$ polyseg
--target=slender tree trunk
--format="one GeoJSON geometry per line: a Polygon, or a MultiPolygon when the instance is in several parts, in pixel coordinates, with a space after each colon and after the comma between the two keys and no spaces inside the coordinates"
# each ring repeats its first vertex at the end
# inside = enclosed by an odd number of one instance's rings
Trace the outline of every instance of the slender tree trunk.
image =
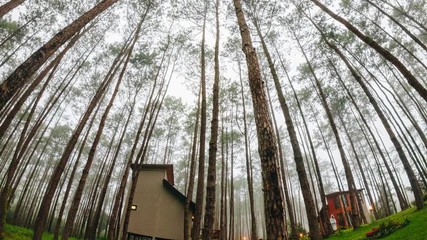
{"type": "MultiPolygon", "coordinates": [[[[360,160],[358,155],[353,141],[348,130],[345,122],[340,114],[338,114],[338,117],[343,127],[344,131],[346,134],[348,139],[355,158],[358,165],[359,167],[360,165],[360,160]]],[[[359,197],[358,196],[357,200],[361,210],[360,211],[361,217],[364,223],[366,224],[368,223],[367,218],[363,210],[361,202],[359,197]]],[[[360,171],[362,175],[363,180],[366,181],[362,168],[360,168],[360,171]]],[[[369,193],[369,188],[367,184],[365,184],[365,185],[367,189],[366,189],[369,193]]]]}
{"type": "Polygon", "coordinates": [[[279,181],[279,174],[277,166],[277,160],[278,156],[276,138],[274,133],[265,91],[261,76],[259,63],[255,49],[252,45],[252,41],[244,15],[240,0],[233,0],[236,15],[241,34],[243,51],[246,57],[248,70],[248,74],[253,103],[256,126],[257,130],[259,151],[261,163],[264,195],[265,219],[268,239],[284,239],[285,235],[284,211],[282,198],[279,181]]]}
{"type": "Polygon", "coordinates": [[[380,1],[382,2],[389,6],[393,8],[393,10],[397,11],[398,12],[415,23],[421,29],[422,29],[427,32],[427,27],[410,15],[401,9],[391,4],[387,1],[380,1]]]}
{"type": "Polygon", "coordinates": [[[401,28],[409,37],[421,47],[427,52],[427,46],[424,44],[413,34],[404,26],[398,21],[393,17],[386,12],[380,7],[373,2],[369,0],[365,0],[380,12],[401,28]]]}
{"type": "MultiPolygon", "coordinates": [[[[101,217],[101,213],[106,194],[108,190],[108,186],[110,182],[111,177],[116,164],[121,147],[132,113],[132,111],[130,111],[118,143],[110,165],[106,174],[98,199],[98,203],[95,209],[93,219],[90,223],[89,231],[87,233],[88,239],[96,239],[97,235],[96,231],[101,217]]],[[[108,148],[108,153],[106,158],[106,162],[107,162],[109,154],[112,148],[112,146],[115,141],[115,137],[117,132],[119,128],[120,122],[119,122],[114,131],[112,139],[108,148]]]]}
{"type": "MultiPolygon", "coordinates": [[[[366,128],[367,126],[368,130],[372,136],[382,159],[383,159],[384,163],[389,174],[391,180],[396,190],[396,193],[398,197],[402,209],[406,209],[408,207],[406,203],[404,200],[400,190],[391,171],[385,158],[377,141],[374,136],[361,111],[357,105],[352,95],[349,90],[345,85],[338,72],[334,65],[332,65],[339,81],[343,87],[346,91],[348,96],[358,112],[362,120],[366,123],[366,128]]],[[[344,129],[347,133],[350,143],[351,144],[356,157],[356,161],[357,161],[359,165],[359,159],[355,150],[355,147],[353,147],[353,143],[347,130],[346,129],[345,125],[343,125],[344,129]]],[[[362,175],[364,175],[363,171],[361,169],[362,175]]]]}
{"type": "MultiPolygon", "coordinates": [[[[410,110],[407,105],[402,98],[398,93],[394,86],[390,83],[389,84],[389,85],[392,89],[394,94],[392,95],[396,102],[410,121],[419,135],[420,138],[425,148],[427,149],[427,138],[417,120],[410,110]]],[[[386,91],[388,89],[384,86],[383,86],[386,91]]],[[[382,85],[381,83],[377,81],[377,83],[382,85]]]]}
{"type": "MultiPolygon", "coordinates": [[[[283,190],[283,194],[285,199],[285,204],[287,207],[289,214],[290,226],[291,230],[290,234],[285,236],[287,240],[287,238],[291,239],[291,240],[299,238],[297,230],[297,225],[294,214],[292,209],[294,205],[291,201],[289,195],[287,175],[289,175],[284,166],[287,160],[285,159],[283,151],[279,129],[276,118],[272,101],[269,90],[267,90],[267,94],[269,102],[271,114],[272,116],[273,124],[276,134],[277,139],[278,147],[279,160],[278,165],[280,165],[280,170],[281,180],[283,190]]],[[[287,226],[287,222],[286,222],[286,228],[285,230],[288,234],[287,226]]],[[[285,221],[286,219],[286,210],[285,212],[285,221]]]]}
{"type": "Polygon", "coordinates": [[[119,187],[114,200],[114,204],[112,208],[112,211],[109,223],[107,238],[108,239],[117,239],[118,237],[118,226],[120,222],[120,218],[119,214],[121,213],[120,208],[121,203],[123,202],[125,189],[129,174],[131,161],[128,158],[125,166],[124,169],[125,170],[121,179],[119,187]]]}
{"type": "Polygon", "coordinates": [[[220,227],[221,230],[220,235],[221,233],[220,239],[222,240],[226,240],[227,238],[227,200],[226,202],[227,196],[227,173],[227,165],[226,156],[225,152],[227,147],[225,143],[224,122],[224,116],[222,116],[221,121],[221,206],[220,227]]]}
{"type": "Polygon", "coordinates": [[[250,147],[249,143],[248,134],[246,114],[246,111],[245,96],[243,88],[243,78],[242,78],[240,62],[239,63],[239,74],[241,90],[242,105],[243,111],[244,136],[245,142],[245,151],[246,169],[248,188],[250,206],[251,226],[251,239],[258,239],[256,218],[255,213],[254,199],[253,184],[253,180],[251,168],[252,168],[250,161],[249,147],[250,147]]]}
{"type": "Polygon", "coordinates": [[[200,238],[200,231],[202,218],[202,214],[204,202],[204,198],[205,164],[205,152],[206,130],[206,114],[207,110],[206,101],[206,72],[205,66],[206,62],[205,57],[205,33],[206,29],[207,7],[207,3],[204,3],[204,13],[202,31],[202,39],[200,47],[201,49],[200,63],[201,63],[201,112],[201,123],[199,152],[198,167],[198,178],[196,194],[196,206],[194,218],[193,222],[192,235],[192,239],[196,240],[200,238]]]}
{"type": "Polygon", "coordinates": [[[207,176],[206,197],[206,201],[204,223],[204,227],[202,233],[202,239],[207,239],[208,240],[212,239],[213,227],[215,214],[216,186],[216,170],[217,152],[218,132],[219,100],[219,80],[220,76],[219,65],[219,39],[220,35],[219,30],[219,0],[216,0],[215,12],[216,14],[216,34],[215,49],[214,62],[215,62],[214,71],[213,104],[211,126],[211,138],[209,144],[208,169],[207,176]]]}
{"type": "Polygon", "coordinates": [[[10,0],[10,1],[6,3],[1,6],[0,7],[0,18],[1,18],[15,8],[22,4],[26,0],[10,0]]]}
{"type": "MultiPolygon", "coordinates": [[[[72,231],[76,211],[80,203],[81,198],[81,194],[85,185],[88,174],[92,163],[95,157],[96,150],[99,143],[100,138],[103,132],[108,115],[117,95],[118,92],[125,73],[127,69],[127,66],[131,56],[136,42],[139,37],[140,30],[145,17],[143,17],[139,23],[136,30],[132,41],[126,54],[126,59],[124,59],[124,66],[123,66],[117,81],[115,88],[108,104],[102,116],[99,124],[97,133],[91,147],[87,161],[84,169],[70,209],[64,229],[62,235],[62,240],[67,240],[70,235],[72,231]]],[[[113,78],[114,74],[110,77],[113,78]]]]}
{"type": "Polygon", "coordinates": [[[357,198],[354,180],[350,165],[346,157],[338,130],[333,117],[329,106],[326,100],[326,97],[321,86],[320,80],[318,79],[310,62],[299,40],[295,34],[293,30],[291,30],[297,42],[299,47],[303,54],[307,64],[313,77],[315,81],[315,85],[322,103],[322,105],[325,111],[330,125],[333,131],[341,158],[343,165],[345,173],[350,194],[351,215],[352,221],[353,229],[357,229],[360,226],[359,215],[360,208],[358,208],[356,199],[357,198]]]}
{"type": "MultiPolygon", "coordinates": [[[[21,106],[22,106],[32,90],[30,88],[35,89],[36,85],[41,82],[43,78],[47,75],[50,70],[53,70],[50,76],[50,80],[53,76],[53,73],[63,57],[68,51],[76,42],[79,38],[79,34],[74,38],[73,38],[67,46],[43,72],[36,79],[33,84],[29,87],[30,91],[27,90],[24,94],[18,101],[12,109],[8,114],[6,118],[0,127],[0,139],[2,138],[7,129],[11,123],[14,117],[18,112],[21,106]]],[[[11,192],[12,180],[18,168],[22,155],[18,156],[19,149],[23,143],[23,136],[22,134],[21,139],[16,147],[17,148],[7,171],[6,177],[6,181],[0,195],[0,239],[3,238],[6,213],[8,209],[8,204],[11,192]]],[[[41,95],[35,100],[34,105],[37,105],[38,100],[41,95]]],[[[27,121],[30,122],[29,118],[27,121]]],[[[28,124],[25,125],[28,127],[28,124]]],[[[46,83],[47,85],[48,79],[46,83]]]]}
{"type": "MultiPolygon", "coordinates": [[[[139,142],[141,138],[142,132],[146,123],[146,119],[148,116],[148,123],[146,129],[149,129],[150,122],[153,117],[154,109],[157,107],[152,103],[152,99],[154,95],[157,84],[156,80],[153,85],[151,93],[145,106],[145,110],[140,122],[131,151],[128,158],[128,166],[130,167],[135,155],[136,150],[139,142]]],[[[133,198],[133,194],[135,190],[136,185],[136,181],[138,177],[137,171],[133,171],[131,177],[131,186],[129,192],[127,202],[128,200],[128,206],[132,205],[133,198]]],[[[123,227],[122,232],[122,240],[126,240],[127,236],[127,231],[129,222],[130,214],[130,207],[128,207],[125,211],[123,227]]],[[[126,172],[122,179],[122,183],[126,183],[127,180],[126,172]]],[[[142,152],[145,145],[144,140],[142,144],[141,148],[137,155],[142,152]]],[[[147,131],[145,131],[143,138],[147,138],[147,131]]],[[[129,169],[126,169],[127,173],[129,173],[129,169]]],[[[125,189],[123,187],[123,195],[125,189]]],[[[140,159],[137,156],[136,159],[140,159]]],[[[135,163],[139,163],[136,160],[135,163]]]]}
{"type": "MultiPolygon", "coordinates": [[[[279,54],[279,59],[283,69],[284,70],[289,83],[291,88],[299,110],[304,126],[305,130],[306,130],[309,143],[314,162],[314,164],[318,180],[318,186],[321,200],[322,204],[322,208],[319,214],[320,214],[321,223],[323,228],[323,235],[328,236],[333,233],[332,225],[329,220],[328,207],[326,201],[325,193],[323,185],[323,182],[319,166],[319,162],[317,156],[313,143],[306,119],[303,112],[302,107],[297,94],[294,88],[291,80],[282,60],[279,54]]],[[[277,47],[276,49],[278,54],[277,47]]]]}
{"type": "Polygon", "coordinates": [[[234,123],[233,118],[233,106],[232,104],[230,111],[231,120],[229,121],[230,125],[230,133],[228,136],[230,140],[227,140],[227,146],[229,143],[230,147],[230,166],[229,170],[230,174],[230,179],[229,200],[229,235],[228,239],[234,239],[235,237],[235,202],[234,181],[234,134],[233,127],[234,123]]]}
{"type": "MultiPolygon", "coordinates": [[[[342,182],[339,176],[334,157],[333,156],[331,152],[330,147],[326,139],[318,120],[315,116],[315,121],[320,133],[321,137],[322,140],[324,144],[330,161],[336,182],[338,186],[338,190],[341,192],[344,191],[342,182]]],[[[351,222],[349,218],[348,220],[348,216],[346,208],[345,208],[343,203],[344,195],[340,195],[341,197],[339,198],[340,202],[340,206],[343,210],[344,215],[344,221],[349,225],[351,225],[351,222]]],[[[312,111],[314,111],[313,107],[310,105],[312,111]]]]}
{"type": "Polygon", "coordinates": [[[190,206],[190,202],[192,201],[194,188],[195,174],[196,162],[197,146],[198,132],[199,128],[200,110],[200,105],[201,93],[199,90],[199,94],[197,102],[196,118],[194,128],[192,142],[192,147],[190,161],[190,171],[188,187],[186,195],[185,205],[184,220],[184,240],[189,240],[191,236],[191,232],[192,220],[193,215],[190,206]]]}
{"type": "Polygon", "coordinates": [[[425,69],[427,70],[427,66],[420,58],[416,56],[414,51],[410,49],[406,45],[401,42],[403,41],[396,38],[396,37],[391,34],[378,23],[377,21],[372,19],[363,12],[362,11],[352,7],[350,8],[355,11],[362,16],[363,16],[363,18],[369,19],[374,26],[381,30],[389,37],[395,42],[403,49],[413,58],[425,69]]]}
{"type": "Polygon", "coordinates": [[[257,22],[254,22],[257,32],[261,41],[262,47],[265,55],[268,62],[271,74],[272,75],[275,87],[279,100],[280,105],[284,116],[286,125],[294,155],[294,160],[297,168],[298,176],[301,187],[302,192],[305,205],[308,222],[309,223],[310,235],[313,240],[322,239],[322,235],[320,229],[317,217],[317,213],[314,202],[313,196],[311,192],[310,186],[304,164],[304,160],[302,154],[292,118],[291,119],[290,111],[280,84],[279,78],[276,71],[273,61],[257,22]]]}
{"type": "Polygon", "coordinates": [[[92,121],[90,121],[90,126],[89,124],[88,129],[81,143],[81,145],[77,159],[74,165],[73,169],[69,178],[69,181],[65,191],[64,200],[61,207],[56,225],[54,231],[54,240],[57,240],[58,238],[60,227],[62,221],[63,213],[64,213],[66,204],[68,200],[68,197],[71,191],[72,183],[73,183],[75,174],[79,165],[80,160],[88,137],[91,129],[93,125],[94,119],[99,108],[97,108],[93,117],[92,121]]]}
{"type": "MultiPolygon", "coordinates": [[[[418,182],[410,164],[403,150],[401,145],[382,111],[379,107],[376,101],[361,78],[348,61],[339,49],[324,38],[325,42],[331,47],[344,62],[356,81],[357,81],[367,96],[372,105],[377,113],[387,132],[396,150],[408,176],[415,198],[417,209],[423,208],[424,204],[422,198],[422,192],[418,182]]],[[[406,206],[402,206],[404,210],[406,206]]]]}
{"type": "Polygon", "coordinates": [[[62,30],[35,52],[10,75],[0,86],[0,110],[6,104],[13,95],[29,81],[31,77],[62,45],[79,31],[89,22],[119,0],[103,0],[91,9],[62,30]]]}
{"type": "Polygon", "coordinates": [[[80,37],[82,35],[78,34],[71,39],[67,46],[58,55],[35,79],[27,88],[14,105],[12,109],[8,112],[5,119],[2,123],[0,127],[0,140],[3,137],[7,129],[18,112],[27,99],[45,77],[46,77],[50,71],[51,73],[48,80],[52,78],[55,71],[61,61],[65,55],[74,45],[80,37]]]}
{"type": "MultiPolygon", "coordinates": [[[[134,143],[130,157],[132,160],[136,149],[136,145],[138,144],[146,117],[149,113],[148,121],[144,133],[141,146],[136,157],[135,164],[142,164],[145,160],[147,156],[147,150],[149,149],[149,145],[158,117],[160,111],[170,82],[171,78],[169,80],[167,84],[165,84],[165,79],[161,80],[160,86],[153,101],[151,101],[154,93],[154,90],[157,85],[157,78],[158,78],[163,65],[164,60],[168,51],[170,44],[169,39],[164,49],[163,56],[154,81],[152,93],[147,104],[146,110],[140,124],[136,138],[135,145],[134,143]]],[[[134,196],[136,189],[136,182],[139,176],[139,171],[135,170],[132,174],[131,186],[129,191],[128,204],[129,208],[125,209],[125,213],[123,226],[122,233],[122,240],[127,240],[127,232],[129,224],[131,209],[130,207],[133,201],[134,196]]]]}
{"type": "Polygon", "coordinates": [[[7,43],[14,37],[29,25],[31,23],[36,21],[34,20],[40,16],[40,14],[35,14],[32,18],[25,22],[26,23],[22,25],[12,33],[2,40],[0,44],[0,49],[3,49],[4,45],[7,43]]]}
{"type": "Polygon", "coordinates": [[[49,211],[53,195],[56,191],[57,185],[67,163],[81,133],[86,123],[93,111],[95,107],[98,103],[113,78],[108,76],[110,76],[111,72],[109,72],[104,80],[99,87],[91,101],[86,111],[80,121],[73,134],[69,140],[59,161],[50,179],[47,189],[46,193],[44,195],[39,212],[38,211],[36,222],[33,238],[33,240],[41,240],[44,229],[46,222],[46,218],[49,211]]]}
{"type": "Polygon", "coordinates": [[[354,26],[346,20],[333,12],[323,4],[316,0],[310,0],[330,16],[345,26],[349,30],[354,33],[357,37],[371,47],[383,57],[395,66],[407,80],[409,84],[414,88],[425,101],[427,101],[427,90],[417,79],[406,67],[401,61],[390,52],[381,46],[373,39],[365,35],[361,32],[354,26]]]}

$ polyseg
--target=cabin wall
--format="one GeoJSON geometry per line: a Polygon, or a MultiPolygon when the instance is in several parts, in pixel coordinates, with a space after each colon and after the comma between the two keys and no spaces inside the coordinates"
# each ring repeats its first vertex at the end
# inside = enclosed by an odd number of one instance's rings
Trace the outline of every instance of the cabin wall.
{"type": "Polygon", "coordinates": [[[152,236],[157,238],[174,239],[183,239],[183,234],[184,204],[181,202],[164,187],[162,182],[166,177],[166,172],[162,169],[148,169],[140,172],[137,184],[133,202],[132,204],[137,206],[136,210],[131,212],[128,230],[128,232],[147,236],[152,236]]]}

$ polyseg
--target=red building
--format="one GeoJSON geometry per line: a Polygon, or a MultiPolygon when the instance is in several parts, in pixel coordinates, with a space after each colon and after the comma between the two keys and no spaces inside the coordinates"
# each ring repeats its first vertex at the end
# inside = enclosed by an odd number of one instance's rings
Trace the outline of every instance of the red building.
{"type": "MultiPolygon", "coordinates": [[[[332,193],[326,195],[328,207],[328,212],[330,217],[333,215],[336,221],[337,227],[351,227],[350,219],[351,210],[350,199],[350,195],[349,191],[344,191],[340,192],[336,192],[332,193]]],[[[357,190],[357,195],[360,200],[362,204],[362,210],[365,216],[369,216],[369,213],[366,204],[365,200],[362,193],[363,189],[357,190]]]]}

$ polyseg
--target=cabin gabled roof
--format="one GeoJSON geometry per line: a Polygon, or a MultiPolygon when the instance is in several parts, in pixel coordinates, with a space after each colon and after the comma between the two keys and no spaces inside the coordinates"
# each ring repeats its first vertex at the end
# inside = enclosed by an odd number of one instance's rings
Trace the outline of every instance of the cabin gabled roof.
{"type": "MultiPolygon", "coordinates": [[[[325,195],[325,197],[334,197],[339,195],[348,194],[351,192],[347,191],[339,191],[337,192],[333,192],[325,195]]],[[[363,189],[358,189],[355,191],[360,192],[361,192],[365,189],[361,188],[363,189]]]]}
{"type": "MultiPolygon", "coordinates": [[[[186,196],[183,194],[177,189],[172,185],[171,186],[170,182],[165,179],[163,181],[163,186],[173,195],[177,198],[183,203],[185,204],[186,196]]],[[[195,208],[196,206],[194,202],[192,201],[190,201],[190,210],[191,208],[192,212],[195,212],[195,208]]]]}
{"type": "Polygon", "coordinates": [[[173,165],[171,164],[131,164],[131,169],[134,171],[140,171],[154,169],[162,169],[166,171],[167,179],[167,181],[174,186],[174,182],[173,165]]]}

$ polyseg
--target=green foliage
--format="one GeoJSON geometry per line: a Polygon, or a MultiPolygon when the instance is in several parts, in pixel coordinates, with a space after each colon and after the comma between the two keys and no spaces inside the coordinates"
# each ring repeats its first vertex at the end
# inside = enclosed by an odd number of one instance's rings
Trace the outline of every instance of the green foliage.
{"type": "Polygon", "coordinates": [[[347,7],[351,6],[350,0],[342,0],[341,2],[341,6],[345,8],[349,8],[347,7]]]}
{"type": "Polygon", "coordinates": [[[388,222],[399,222],[403,223],[406,219],[410,219],[410,224],[405,227],[400,229],[392,234],[381,239],[392,240],[424,240],[427,235],[427,228],[424,226],[427,221],[427,208],[418,211],[414,208],[411,208],[388,217],[369,224],[363,225],[359,228],[355,230],[350,229],[346,230],[340,231],[327,239],[332,240],[346,240],[365,239],[367,231],[368,233],[373,228],[380,228],[380,225],[385,224],[388,222]]]}
{"type": "Polygon", "coordinates": [[[14,239],[15,240],[19,240],[30,239],[32,235],[32,231],[28,229],[16,226],[6,224],[5,229],[5,240],[10,240],[14,239]]]}
{"type": "Polygon", "coordinates": [[[388,221],[385,223],[381,223],[379,227],[377,228],[372,228],[372,230],[371,231],[366,233],[366,237],[365,240],[378,239],[380,239],[390,235],[397,230],[406,226],[410,223],[410,220],[406,218],[402,223],[395,221],[388,221]]]}
{"type": "Polygon", "coordinates": [[[8,33],[9,34],[10,34],[18,29],[19,29],[19,24],[13,21],[9,21],[2,19],[0,21],[0,31],[3,32],[3,31],[8,33]]]}
{"type": "Polygon", "coordinates": [[[157,55],[156,53],[146,53],[141,52],[134,54],[134,55],[130,61],[133,64],[146,65],[150,65],[154,63],[154,60],[157,55]]]}
{"type": "MultiPolygon", "coordinates": [[[[6,224],[5,229],[5,240],[27,240],[32,238],[33,232],[31,229],[29,229],[17,226],[6,224]]],[[[45,240],[49,240],[53,239],[53,234],[49,233],[44,233],[42,239],[45,240]]],[[[76,238],[68,238],[71,240],[76,240],[76,238]]]]}

